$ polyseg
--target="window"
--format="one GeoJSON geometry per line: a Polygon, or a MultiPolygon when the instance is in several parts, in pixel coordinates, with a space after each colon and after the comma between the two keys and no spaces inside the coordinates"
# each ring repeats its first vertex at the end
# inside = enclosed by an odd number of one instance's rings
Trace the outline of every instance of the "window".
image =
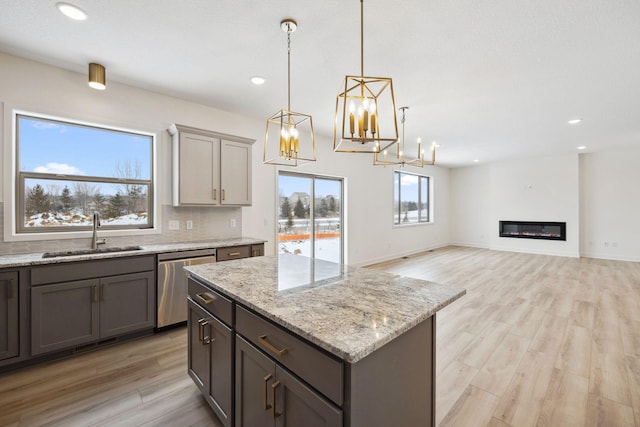
{"type": "Polygon", "coordinates": [[[404,224],[427,223],[431,222],[430,207],[430,177],[421,175],[395,171],[394,174],[394,224],[400,225],[404,224]]]}
{"type": "Polygon", "coordinates": [[[78,123],[65,120],[20,113],[15,114],[16,124],[16,229],[18,233],[34,233],[85,230],[91,228],[93,212],[100,212],[102,229],[141,229],[153,227],[153,159],[154,135],[146,133],[78,123]]]}
{"type": "Polygon", "coordinates": [[[342,245],[343,237],[342,217],[343,183],[341,179],[302,174],[297,174],[280,172],[278,176],[278,190],[279,198],[277,215],[278,219],[278,253],[292,253],[338,263],[343,263],[342,245]]]}

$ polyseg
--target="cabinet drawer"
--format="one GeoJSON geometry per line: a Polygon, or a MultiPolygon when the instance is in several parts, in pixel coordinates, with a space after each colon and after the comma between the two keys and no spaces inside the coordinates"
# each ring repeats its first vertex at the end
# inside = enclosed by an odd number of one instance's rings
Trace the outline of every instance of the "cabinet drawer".
{"type": "Polygon", "coordinates": [[[141,256],[136,256],[98,260],[76,261],[57,264],[33,267],[31,270],[31,286],[80,280],[146,271],[154,271],[156,267],[155,256],[151,255],[145,255],[141,256]]]}
{"type": "Polygon", "coordinates": [[[209,288],[197,281],[189,277],[188,282],[188,294],[191,299],[210,313],[220,319],[229,326],[232,326],[233,322],[233,302],[221,294],[209,288]]]}
{"type": "Polygon", "coordinates": [[[343,363],[288,332],[276,325],[243,308],[238,306],[236,310],[236,331],[242,335],[267,354],[273,357],[276,361],[289,369],[339,406],[343,404],[343,363]]]}
{"type": "Polygon", "coordinates": [[[246,258],[251,256],[251,252],[249,244],[244,246],[237,246],[233,247],[221,248],[217,249],[217,261],[224,261],[228,260],[246,258]]]}

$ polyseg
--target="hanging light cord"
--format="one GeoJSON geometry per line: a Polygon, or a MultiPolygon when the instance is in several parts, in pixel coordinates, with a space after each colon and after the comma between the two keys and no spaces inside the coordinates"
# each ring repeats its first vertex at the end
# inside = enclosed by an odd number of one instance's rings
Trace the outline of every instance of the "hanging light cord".
{"type": "Polygon", "coordinates": [[[287,23],[287,44],[288,66],[288,96],[287,107],[288,111],[291,111],[290,104],[290,84],[291,80],[290,75],[290,71],[291,65],[290,67],[291,45],[291,24],[287,23]]]}
{"type": "Polygon", "coordinates": [[[364,76],[364,25],[363,4],[363,0],[360,0],[361,6],[361,59],[361,76],[364,76]]]}

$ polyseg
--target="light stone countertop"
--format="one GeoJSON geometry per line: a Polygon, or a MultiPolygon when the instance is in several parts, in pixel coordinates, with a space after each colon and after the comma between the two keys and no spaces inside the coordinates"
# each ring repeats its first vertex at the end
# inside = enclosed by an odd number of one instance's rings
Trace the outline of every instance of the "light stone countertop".
{"type": "Polygon", "coordinates": [[[245,237],[241,238],[220,240],[212,240],[197,242],[174,243],[150,245],[140,245],[141,250],[137,250],[114,252],[100,252],[87,254],[67,256],[60,256],[48,258],[43,258],[43,253],[28,253],[22,254],[0,255],[0,268],[10,268],[80,261],[134,256],[202,249],[220,248],[243,245],[264,243],[266,240],[245,237]]]}
{"type": "Polygon", "coordinates": [[[269,319],[350,363],[356,362],[428,318],[466,293],[464,288],[395,275],[379,271],[342,265],[291,254],[282,254],[192,266],[184,268],[197,278],[241,304],[250,308],[269,319]]]}

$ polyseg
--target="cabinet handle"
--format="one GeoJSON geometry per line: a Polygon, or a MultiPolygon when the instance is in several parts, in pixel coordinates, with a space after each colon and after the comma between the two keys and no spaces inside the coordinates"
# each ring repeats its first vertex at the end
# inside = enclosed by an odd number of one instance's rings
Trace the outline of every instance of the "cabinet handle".
{"type": "Polygon", "coordinates": [[[205,335],[205,331],[204,330],[205,326],[209,325],[209,323],[206,319],[202,318],[198,320],[199,328],[199,341],[203,344],[201,345],[206,345],[210,344],[213,340],[212,338],[207,335],[205,335]]]}
{"type": "Polygon", "coordinates": [[[225,190],[223,189],[221,190],[222,194],[222,199],[224,202],[225,198],[226,194],[225,195],[225,190]]]}
{"type": "Polygon", "coordinates": [[[267,341],[267,335],[262,335],[258,337],[260,344],[262,344],[275,354],[279,356],[281,356],[287,353],[288,349],[287,348],[279,349],[277,348],[272,344],[267,341]]]}
{"type": "Polygon", "coordinates": [[[206,305],[207,305],[216,300],[217,298],[216,296],[208,292],[203,292],[205,293],[197,294],[195,295],[196,299],[206,305]]]}
{"type": "Polygon", "coordinates": [[[280,381],[276,381],[272,386],[272,392],[273,390],[272,399],[271,409],[272,411],[272,417],[274,420],[281,415],[281,413],[277,413],[276,410],[276,390],[280,385],[280,381]]]}
{"type": "Polygon", "coordinates": [[[107,286],[106,284],[102,284],[101,287],[101,301],[105,301],[106,297],[106,290],[107,286]]]}
{"type": "Polygon", "coordinates": [[[233,252],[228,254],[230,256],[239,256],[242,254],[239,252],[233,252]]]}
{"type": "Polygon", "coordinates": [[[93,301],[94,303],[98,303],[98,287],[99,286],[95,285],[93,287],[93,301]]]}
{"type": "Polygon", "coordinates": [[[263,376],[264,386],[263,403],[265,412],[266,411],[270,409],[271,409],[272,405],[267,403],[268,385],[268,381],[272,378],[272,374],[267,374],[264,378],[263,376]]]}
{"type": "Polygon", "coordinates": [[[213,191],[213,200],[217,200],[217,189],[214,188],[213,191]]]}

